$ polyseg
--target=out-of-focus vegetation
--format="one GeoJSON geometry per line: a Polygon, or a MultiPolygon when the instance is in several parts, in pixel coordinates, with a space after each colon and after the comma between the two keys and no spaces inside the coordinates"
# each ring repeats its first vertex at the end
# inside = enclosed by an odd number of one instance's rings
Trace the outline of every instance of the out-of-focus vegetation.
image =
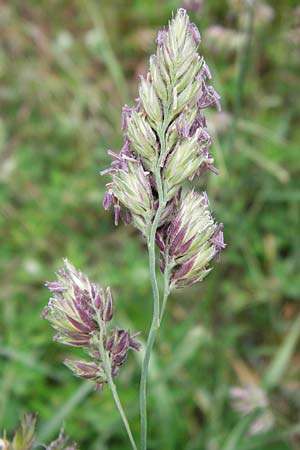
{"type": "MultiPolygon", "coordinates": [[[[141,330],[144,340],[149,326],[152,306],[144,240],[130,227],[114,227],[111,213],[103,212],[101,204],[106,180],[97,173],[108,165],[107,148],[119,149],[121,144],[120,109],[125,102],[132,103],[137,93],[138,73],[146,73],[148,57],[155,49],[156,34],[180,3],[175,0],[140,0],[126,1],[3,0],[0,5],[0,93],[1,103],[0,238],[1,307],[0,332],[0,427],[11,433],[24,412],[38,412],[40,428],[39,442],[50,441],[64,422],[67,433],[85,450],[128,449],[126,437],[109,392],[94,393],[90,384],[74,378],[61,362],[67,354],[74,354],[51,341],[52,330],[39,317],[48,295],[43,285],[61,265],[61,258],[66,257],[104,285],[110,284],[114,291],[120,321],[141,330]]],[[[300,120],[300,10],[295,1],[256,3],[253,16],[248,2],[240,0],[210,0],[203,3],[200,13],[190,15],[202,31],[203,43],[201,49],[212,69],[214,85],[222,97],[223,113],[209,112],[207,121],[214,139],[213,152],[220,175],[209,174],[199,180],[199,189],[207,188],[218,220],[224,221],[227,246],[221,262],[203,284],[172,294],[152,362],[149,393],[150,429],[150,448],[169,450],[297,450],[300,446],[300,356],[298,352],[300,337],[300,262],[300,158],[299,154],[300,120]],[[232,408],[229,397],[231,387],[249,385],[264,388],[272,417],[270,430],[254,435],[246,431],[254,417],[244,417],[232,408]]],[[[130,355],[117,384],[136,435],[139,429],[138,410],[139,360],[130,355]]]]}

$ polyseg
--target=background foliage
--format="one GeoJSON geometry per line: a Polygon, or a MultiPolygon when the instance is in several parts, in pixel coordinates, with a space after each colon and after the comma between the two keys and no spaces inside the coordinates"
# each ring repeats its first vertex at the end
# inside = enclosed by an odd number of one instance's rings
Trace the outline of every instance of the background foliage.
{"type": "MultiPolygon", "coordinates": [[[[114,227],[111,213],[103,212],[101,205],[106,180],[97,173],[109,165],[106,148],[120,149],[120,109],[125,102],[132,104],[137,93],[138,73],[146,73],[148,57],[155,50],[155,35],[179,5],[178,0],[86,1],[69,0],[11,1],[0,2],[0,78],[1,115],[0,128],[1,161],[0,182],[0,255],[1,291],[0,348],[1,365],[0,428],[11,432],[24,412],[39,412],[40,442],[51,438],[64,422],[67,432],[85,449],[127,449],[127,441],[109,393],[93,393],[90,384],[73,378],[61,362],[68,351],[51,341],[52,331],[39,317],[48,295],[43,285],[61,265],[61,257],[67,257],[96,280],[113,287],[119,320],[146,334],[151,317],[151,296],[146,253],[142,239],[131,227],[114,227]]],[[[221,450],[275,450],[298,449],[300,445],[300,358],[297,348],[300,333],[299,312],[300,200],[299,115],[300,11],[296,1],[256,3],[253,18],[247,2],[210,0],[203,3],[200,15],[190,14],[204,35],[201,49],[213,71],[214,85],[222,97],[223,113],[209,112],[208,124],[214,136],[213,152],[220,176],[209,174],[199,181],[199,189],[206,187],[218,219],[224,222],[227,247],[221,262],[204,283],[172,295],[153,359],[150,386],[150,444],[152,449],[221,450]],[[245,433],[248,423],[230,407],[229,388],[251,383],[263,387],[267,391],[275,425],[271,431],[255,436],[245,433]]],[[[134,432],[138,433],[138,363],[131,354],[117,383],[133,425],[134,432]]]]}

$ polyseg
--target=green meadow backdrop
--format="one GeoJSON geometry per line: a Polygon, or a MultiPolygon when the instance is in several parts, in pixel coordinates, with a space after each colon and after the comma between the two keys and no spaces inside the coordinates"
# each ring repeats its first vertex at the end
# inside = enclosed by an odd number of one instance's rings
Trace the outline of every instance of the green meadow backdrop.
{"type": "MultiPolygon", "coordinates": [[[[152,301],[144,241],[131,226],[114,227],[112,213],[103,211],[101,204],[107,180],[98,173],[109,165],[108,148],[118,150],[121,145],[121,108],[124,103],[132,104],[137,95],[138,75],[146,73],[149,56],[155,51],[156,34],[181,4],[178,0],[27,0],[3,0],[0,4],[0,242],[0,429],[12,433],[24,412],[37,412],[39,417],[39,442],[48,442],[62,427],[85,450],[128,450],[125,433],[109,392],[95,393],[91,384],[74,378],[62,362],[65,356],[76,355],[76,351],[52,342],[52,328],[39,317],[49,295],[43,281],[51,279],[65,256],[97,282],[112,287],[117,307],[117,319],[146,336],[151,319],[152,301]]],[[[300,304],[300,157],[299,150],[300,128],[300,8],[296,1],[249,2],[240,0],[202,0],[198,12],[190,12],[192,20],[199,26],[203,40],[200,49],[211,67],[214,86],[222,97],[223,112],[207,111],[207,122],[213,138],[213,152],[220,175],[209,173],[197,181],[197,188],[208,191],[217,219],[223,222],[227,247],[221,259],[205,282],[175,293],[171,296],[153,357],[149,385],[150,450],[296,450],[300,448],[300,304]],[[233,409],[230,400],[230,388],[249,384],[259,386],[267,397],[274,427],[255,436],[247,432],[249,420],[233,409]]],[[[140,357],[130,354],[117,383],[135,433],[139,431],[138,396],[140,357]]]]}

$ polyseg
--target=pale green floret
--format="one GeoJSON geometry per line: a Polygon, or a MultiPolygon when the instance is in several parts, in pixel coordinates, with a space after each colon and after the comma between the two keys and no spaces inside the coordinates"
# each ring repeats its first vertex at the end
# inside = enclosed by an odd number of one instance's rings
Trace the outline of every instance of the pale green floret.
{"type": "Polygon", "coordinates": [[[78,331],[76,327],[74,326],[67,320],[66,319],[65,315],[61,314],[57,311],[55,313],[51,313],[48,317],[49,322],[52,324],[53,328],[59,331],[64,329],[64,332],[76,332],[78,331]]]}
{"type": "Polygon", "coordinates": [[[180,62],[180,64],[176,69],[176,81],[178,82],[183,75],[187,72],[192,76],[193,70],[193,66],[198,58],[198,54],[196,52],[196,48],[192,43],[191,45],[187,45],[185,49],[183,50],[182,55],[180,62]]]}
{"type": "Polygon", "coordinates": [[[193,268],[191,272],[190,272],[188,276],[185,276],[180,279],[181,283],[179,284],[183,284],[182,281],[187,281],[193,278],[193,284],[200,282],[202,282],[207,275],[211,272],[212,268],[200,270],[198,268],[197,270],[193,268]]]}
{"type": "Polygon", "coordinates": [[[178,132],[178,128],[183,128],[185,123],[189,129],[196,118],[199,110],[195,107],[186,107],[173,124],[169,128],[167,132],[166,139],[166,153],[169,154],[173,149],[179,138],[178,132]]]}
{"type": "Polygon", "coordinates": [[[166,140],[166,154],[170,154],[178,140],[178,133],[177,128],[175,123],[173,123],[169,128],[167,133],[166,140]]]}
{"type": "Polygon", "coordinates": [[[189,24],[189,18],[184,10],[179,10],[176,15],[174,19],[170,22],[168,36],[168,42],[170,46],[170,50],[172,54],[175,64],[181,62],[176,60],[178,57],[182,57],[183,52],[191,46],[195,52],[196,47],[195,43],[193,39],[188,30],[189,24]]]}
{"type": "Polygon", "coordinates": [[[153,85],[148,79],[141,78],[141,81],[139,91],[140,98],[145,111],[149,118],[153,127],[153,128],[157,129],[162,121],[162,112],[159,100],[153,85]]]}
{"type": "MultiPolygon", "coordinates": [[[[190,105],[184,109],[180,116],[176,119],[176,124],[180,127],[184,127],[182,126],[186,123],[188,126],[190,128],[194,122],[198,114],[198,109],[195,105],[191,106],[190,105]]],[[[175,129],[177,129],[177,127],[175,124],[175,129]]]]}
{"type": "MultiPolygon", "coordinates": [[[[120,170],[115,174],[113,176],[112,190],[115,195],[126,208],[134,215],[140,216],[147,220],[151,216],[153,207],[153,199],[148,177],[141,165],[137,162],[127,162],[128,171],[120,170]]],[[[141,222],[137,219],[137,223],[141,224],[141,222]]]]}
{"type": "Polygon", "coordinates": [[[169,71],[166,66],[164,61],[164,57],[163,50],[161,47],[158,47],[157,52],[157,56],[158,66],[160,70],[161,75],[167,86],[169,86],[171,82],[169,71]]]}
{"type": "Polygon", "coordinates": [[[196,53],[197,45],[188,28],[189,26],[189,19],[184,11],[179,11],[174,19],[170,23],[169,29],[165,37],[162,49],[158,49],[158,57],[163,58],[168,75],[173,83],[179,80],[181,76],[188,71],[192,76],[195,60],[198,56],[196,53]]]}
{"type": "Polygon", "coordinates": [[[189,24],[189,20],[186,14],[182,14],[178,12],[175,17],[170,23],[168,36],[169,38],[169,42],[171,50],[173,53],[173,55],[181,51],[185,43],[186,36],[187,32],[187,28],[189,24]]]}
{"type": "Polygon", "coordinates": [[[133,214],[132,217],[133,225],[138,229],[145,235],[147,224],[151,218],[152,215],[151,212],[146,213],[143,217],[138,215],[133,214]]]}
{"type": "Polygon", "coordinates": [[[69,331],[77,331],[77,328],[73,325],[66,319],[66,314],[76,320],[82,320],[78,316],[72,305],[71,295],[65,292],[63,297],[59,298],[59,301],[55,298],[51,298],[52,306],[48,312],[48,319],[51,323],[54,328],[58,330],[63,329],[69,331]]]}
{"type": "Polygon", "coordinates": [[[150,69],[151,79],[156,92],[158,96],[162,101],[163,103],[167,102],[168,97],[167,90],[166,86],[164,82],[158,65],[157,58],[154,54],[150,58],[150,69]]]}
{"type": "Polygon", "coordinates": [[[182,142],[177,144],[170,156],[168,161],[164,176],[167,194],[167,198],[171,198],[183,182],[189,178],[198,168],[201,163],[205,161],[204,156],[199,156],[199,152],[201,149],[198,142],[199,134],[198,129],[194,136],[190,138],[184,138],[182,142]]]}
{"type": "Polygon", "coordinates": [[[168,31],[165,34],[162,45],[157,48],[157,56],[150,59],[150,71],[155,89],[164,106],[171,108],[169,115],[169,120],[171,120],[178,114],[192,101],[196,102],[199,99],[201,82],[195,78],[201,68],[202,60],[197,53],[197,45],[189,29],[189,18],[184,10],[179,10],[174,19],[170,22],[168,31]]]}
{"type": "MultiPolygon", "coordinates": [[[[179,10],[174,19],[170,22],[168,31],[165,33],[162,44],[158,46],[157,55],[150,58],[150,69],[152,81],[158,96],[161,101],[163,108],[165,114],[167,112],[168,123],[171,121],[183,111],[185,107],[195,105],[200,97],[201,93],[201,80],[196,78],[201,68],[203,60],[197,53],[197,45],[189,29],[189,18],[184,10],[179,10]]],[[[149,115],[152,122],[154,116],[149,115]]],[[[148,112],[145,106],[147,114],[148,112]]]]}
{"type": "Polygon", "coordinates": [[[174,56],[171,55],[171,51],[170,46],[168,42],[169,40],[168,35],[166,36],[164,44],[162,48],[162,58],[167,71],[170,77],[170,78],[172,82],[175,76],[174,59],[174,56]]]}
{"type": "Polygon", "coordinates": [[[194,80],[200,70],[202,65],[202,61],[203,61],[198,54],[194,54],[189,68],[184,72],[182,76],[179,80],[177,84],[176,83],[177,92],[181,92],[190,84],[191,80],[194,80]]]}
{"type": "Polygon", "coordinates": [[[213,269],[211,268],[203,270],[215,256],[215,247],[207,241],[199,250],[197,254],[196,259],[193,266],[187,275],[183,276],[182,279],[191,279],[200,274],[201,279],[197,280],[200,281],[213,269]]]}
{"type": "Polygon", "coordinates": [[[157,142],[155,134],[143,115],[134,111],[133,111],[131,116],[128,120],[128,136],[135,152],[143,157],[149,169],[153,169],[158,153],[157,142]]]}
{"type": "Polygon", "coordinates": [[[172,107],[170,113],[170,118],[172,119],[183,111],[185,107],[192,103],[194,106],[200,97],[201,93],[201,80],[196,80],[196,78],[194,82],[188,84],[186,88],[178,95],[176,86],[173,91],[173,100],[172,107]]]}

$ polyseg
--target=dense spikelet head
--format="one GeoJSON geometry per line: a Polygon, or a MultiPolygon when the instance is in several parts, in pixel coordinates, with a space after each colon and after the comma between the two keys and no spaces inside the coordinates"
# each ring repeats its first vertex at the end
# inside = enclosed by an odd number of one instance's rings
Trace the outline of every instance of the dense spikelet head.
{"type": "Polygon", "coordinates": [[[192,65],[197,64],[199,70],[201,66],[199,56],[197,53],[197,47],[201,40],[199,32],[194,24],[190,23],[188,15],[184,9],[179,9],[174,17],[169,23],[168,29],[160,31],[157,38],[158,47],[157,52],[158,63],[166,84],[172,84],[172,87],[177,89],[177,94],[180,94],[183,88],[179,89],[179,81],[182,80],[182,76],[188,74],[186,78],[190,83],[195,81],[192,76],[192,65]]]}
{"type": "Polygon", "coordinates": [[[178,209],[178,212],[171,226],[169,238],[169,252],[170,256],[175,258],[176,263],[184,262],[192,256],[204,244],[209,241],[217,226],[210,212],[204,194],[200,195],[193,191],[189,191],[182,199],[178,209]]]}
{"type": "MultiPolygon", "coordinates": [[[[218,247],[214,241],[214,238],[219,228],[210,213],[206,194],[200,195],[192,190],[182,197],[170,224],[166,230],[160,230],[158,234],[158,239],[163,235],[161,248],[163,261],[162,266],[165,270],[164,263],[165,259],[171,269],[171,287],[180,288],[201,281],[210,271],[209,264],[212,259],[219,253],[221,240],[218,247]]],[[[222,247],[226,246],[222,240],[222,247]]]]}
{"type": "Polygon", "coordinates": [[[149,72],[145,78],[141,77],[137,102],[135,107],[124,106],[122,113],[122,128],[124,132],[124,145],[119,155],[109,152],[115,158],[110,168],[102,173],[111,173],[112,183],[108,183],[108,192],[103,200],[106,210],[112,202],[115,206],[115,218],[120,212],[122,204],[128,213],[121,216],[126,223],[133,217],[133,224],[145,233],[145,221],[153,218],[155,214],[155,201],[158,197],[156,178],[159,170],[160,171],[168,203],[172,202],[177,192],[187,180],[192,180],[195,175],[200,175],[207,169],[217,172],[213,165],[213,158],[209,150],[211,140],[206,128],[206,123],[201,111],[214,103],[219,109],[219,97],[212,86],[207,86],[207,80],[211,78],[211,73],[203,57],[198,54],[198,47],[201,41],[200,33],[195,25],[191,23],[185,10],[180,8],[170,22],[167,28],[158,33],[156,54],[150,57],[149,72]],[[148,211],[152,207],[152,214],[148,211]]]}
{"type": "Polygon", "coordinates": [[[120,211],[120,205],[124,206],[128,214],[122,218],[128,223],[128,216],[135,226],[146,235],[159,207],[160,202],[164,201],[164,210],[160,215],[157,243],[161,251],[162,269],[168,263],[167,272],[171,272],[171,287],[179,288],[202,280],[210,271],[209,263],[213,257],[219,258],[220,252],[225,246],[223,238],[222,224],[217,225],[213,219],[208,207],[208,200],[206,194],[201,196],[192,190],[179,201],[181,191],[184,184],[209,169],[214,173],[218,173],[210,150],[211,141],[203,111],[212,104],[220,110],[220,97],[208,81],[212,78],[210,70],[203,57],[198,54],[198,48],[201,41],[201,36],[195,24],[191,23],[185,10],[180,8],[170,21],[167,28],[158,32],[156,54],[151,56],[149,71],[145,78],[141,77],[139,96],[135,107],[131,108],[125,105],[122,116],[122,128],[124,132],[124,146],[113,162],[111,168],[106,171],[111,173],[112,182],[107,185],[109,190],[104,199],[105,209],[113,202],[117,216],[120,211]]]}
{"type": "MultiPolygon", "coordinates": [[[[191,108],[203,109],[203,99],[202,97],[205,93],[204,85],[206,78],[212,77],[203,58],[197,52],[198,46],[201,40],[200,34],[195,24],[191,23],[185,9],[179,9],[174,18],[170,21],[168,29],[160,31],[157,38],[158,47],[155,61],[156,61],[167,92],[165,101],[164,96],[160,95],[161,104],[163,105],[164,113],[168,107],[168,122],[172,121],[176,115],[177,116],[184,111],[186,107],[185,115],[189,116],[191,108]]],[[[152,76],[152,81],[157,94],[163,90],[159,86],[161,83],[159,78],[157,82],[152,76]]]]}
{"type": "Polygon", "coordinates": [[[47,306],[42,313],[42,317],[47,319],[58,333],[53,337],[58,341],[66,345],[81,347],[88,346],[93,336],[97,331],[97,312],[102,315],[107,302],[107,293],[99,286],[90,282],[87,276],[75,268],[68,260],[64,260],[64,268],[57,272],[57,281],[45,283],[52,295],[47,306]]]}
{"type": "Polygon", "coordinates": [[[106,383],[106,378],[102,358],[99,352],[99,344],[103,346],[109,358],[112,375],[116,376],[127,355],[129,349],[139,350],[140,345],[135,339],[135,335],[131,335],[129,331],[110,328],[110,323],[113,318],[113,298],[109,287],[104,290],[95,283],[91,282],[86,275],[75,268],[69,261],[65,260],[63,269],[58,272],[56,281],[45,283],[52,295],[47,306],[42,313],[42,317],[48,320],[57,332],[53,339],[63,344],[76,347],[80,347],[92,358],[87,361],[75,361],[67,359],[65,363],[76,376],[94,381],[99,384],[106,383]],[[115,350],[120,339],[124,344],[121,349],[121,356],[115,350]],[[107,344],[113,340],[113,345],[107,344]],[[123,336],[126,336],[125,343],[123,336]]]}

